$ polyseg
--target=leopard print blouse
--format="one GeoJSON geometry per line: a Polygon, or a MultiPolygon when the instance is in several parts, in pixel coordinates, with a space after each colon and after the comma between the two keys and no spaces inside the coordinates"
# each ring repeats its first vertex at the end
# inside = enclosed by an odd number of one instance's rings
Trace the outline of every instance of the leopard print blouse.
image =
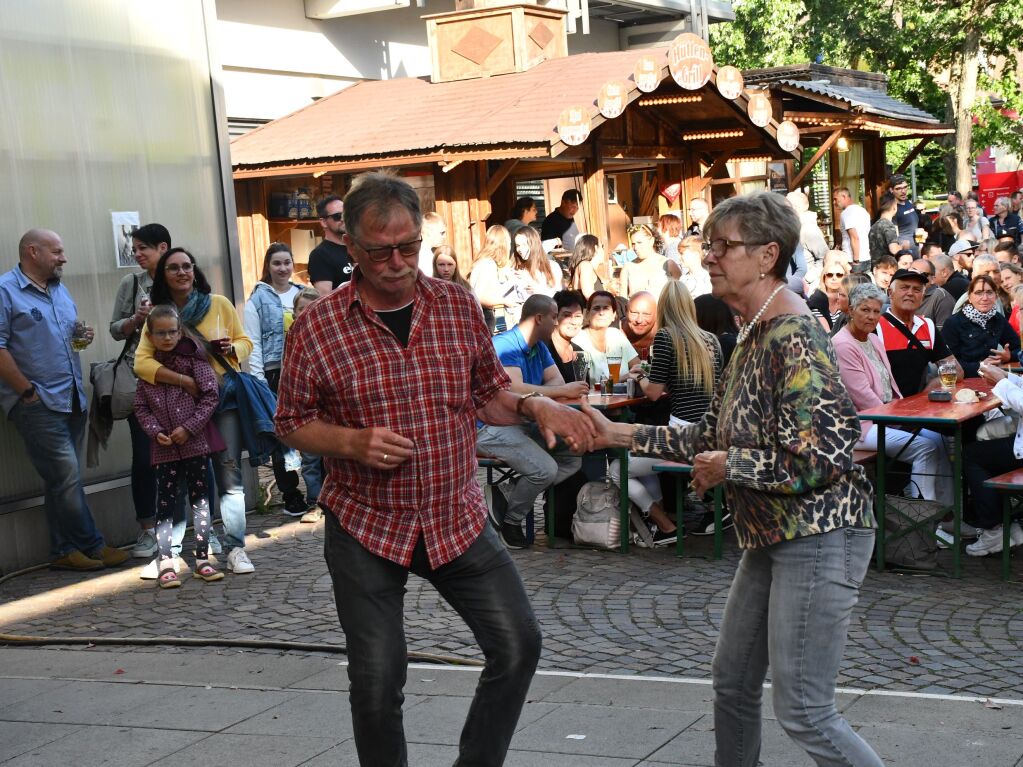
{"type": "Polygon", "coordinates": [[[725,489],[741,548],[756,548],[844,527],[874,528],[870,485],[861,467],[853,462],[853,448],[860,436],[855,408],[840,378],[833,345],[817,320],[811,316],[786,314],[761,322],[735,350],[703,420],[685,427],[640,426],[634,434],[631,452],[689,462],[701,451],[727,450],[725,489]]]}

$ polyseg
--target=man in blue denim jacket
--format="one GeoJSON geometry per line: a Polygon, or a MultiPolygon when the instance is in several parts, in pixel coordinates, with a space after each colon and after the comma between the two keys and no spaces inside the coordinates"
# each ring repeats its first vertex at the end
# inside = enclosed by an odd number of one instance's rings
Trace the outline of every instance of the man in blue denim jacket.
{"type": "MultiPolygon", "coordinates": [[[[0,277],[0,405],[24,440],[31,461],[45,484],[44,506],[49,528],[52,567],[87,571],[120,564],[128,559],[128,553],[106,546],[89,510],[82,485],[79,450],[85,429],[87,404],[78,352],[72,349],[71,341],[77,320],[76,304],[60,280],[67,259],[60,236],[50,230],[32,229],[19,242],[19,265],[0,277]]],[[[88,328],[83,337],[91,342],[93,332],[88,328]]]]}

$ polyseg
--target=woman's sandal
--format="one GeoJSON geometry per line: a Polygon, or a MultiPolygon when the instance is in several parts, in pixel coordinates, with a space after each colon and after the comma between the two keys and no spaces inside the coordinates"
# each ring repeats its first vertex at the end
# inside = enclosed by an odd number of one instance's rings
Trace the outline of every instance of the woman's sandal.
{"type": "Polygon", "coordinates": [[[193,573],[197,577],[204,581],[209,582],[221,580],[225,577],[223,572],[219,571],[211,564],[207,561],[198,563],[193,573]]]}
{"type": "Polygon", "coordinates": [[[161,570],[158,579],[158,584],[161,589],[168,589],[179,588],[181,584],[173,565],[171,567],[161,570]]]}

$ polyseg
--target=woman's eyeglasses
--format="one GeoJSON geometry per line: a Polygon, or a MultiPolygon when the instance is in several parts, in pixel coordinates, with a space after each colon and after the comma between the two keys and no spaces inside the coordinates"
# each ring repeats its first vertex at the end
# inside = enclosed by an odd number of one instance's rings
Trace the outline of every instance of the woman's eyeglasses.
{"type": "Polygon", "coordinates": [[[836,273],[832,272],[828,272],[823,275],[826,278],[840,278],[846,276],[844,272],[840,272],[836,273]]]}
{"type": "Polygon", "coordinates": [[[189,273],[194,270],[194,265],[190,262],[186,262],[179,264],[170,264],[165,267],[165,271],[171,273],[177,273],[182,272],[189,273]]]}

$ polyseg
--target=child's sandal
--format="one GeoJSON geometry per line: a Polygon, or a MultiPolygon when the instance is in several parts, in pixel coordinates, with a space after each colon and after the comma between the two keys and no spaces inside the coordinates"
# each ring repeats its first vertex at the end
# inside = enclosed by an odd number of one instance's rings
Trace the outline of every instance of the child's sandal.
{"type": "Polygon", "coordinates": [[[221,580],[225,577],[223,572],[219,571],[211,564],[208,561],[197,564],[193,574],[204,581],[209,582],[221,580]]]}
{"type": "Polygon", "coordinates": [[[180,587],[181,583],[173,566],[173,564],[171,567],[160,571],[158,580],[158,584],[161,589],[171,589],[180,587]]]}

